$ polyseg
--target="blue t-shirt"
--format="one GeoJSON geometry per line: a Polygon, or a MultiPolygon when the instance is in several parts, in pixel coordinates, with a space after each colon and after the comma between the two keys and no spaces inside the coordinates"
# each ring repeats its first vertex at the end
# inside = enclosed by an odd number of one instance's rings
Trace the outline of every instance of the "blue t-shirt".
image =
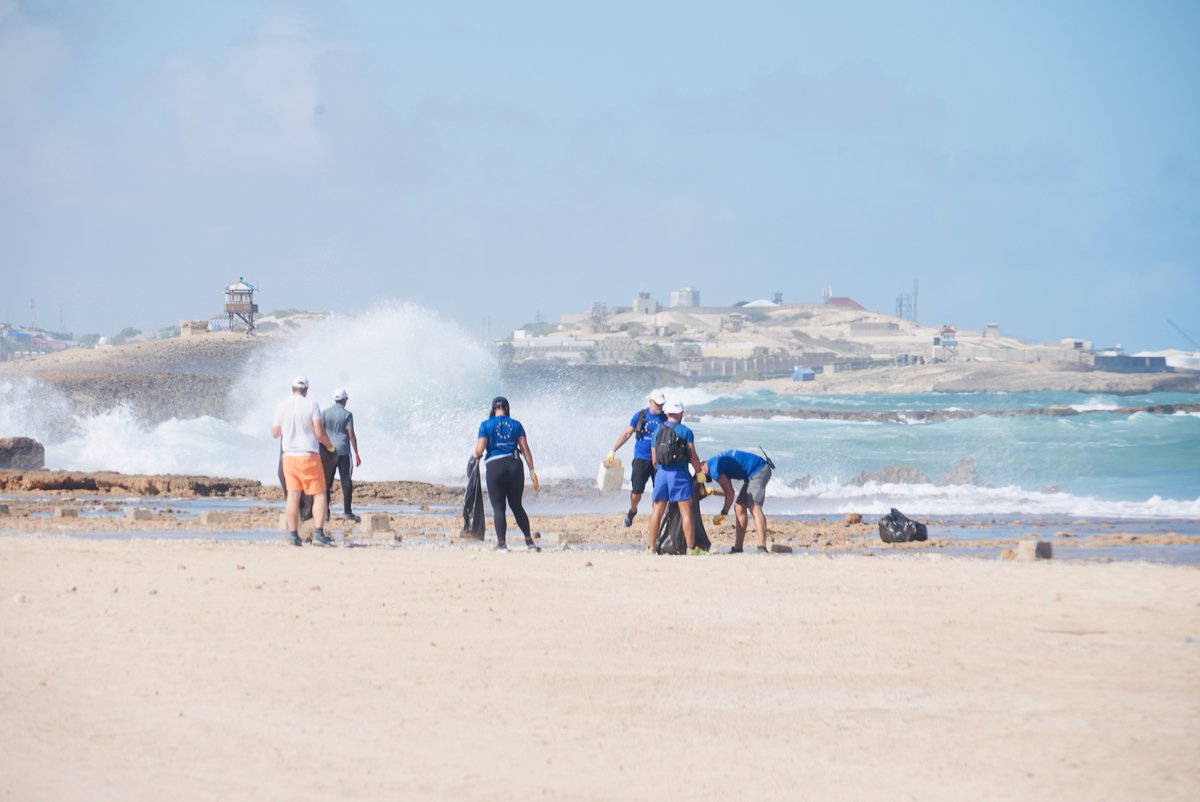
{"type": "MultiPolygon", "coordinates": [[[[682,438],[689,444],[694,445],[694,434],[688,427],[679,422],[674,422],[668,420],[661,425],[674,428],[676,435],[682,438]]],[[[690,459],[674,466],[658,465],[658,470],[679,471],[687,471],[690,464],[690,459]]]]}
{"type": "Polygon", "coordinates": [[[503,415],[497,415],[481,422],[477,437],[487,437],[486,461],[496,457],[515,457],[519,438],[526,436],[525,430],[519,421],[503,415]]]}
{"type": "Polygon", "coordinates": [[[642,411],[635,413],[628,424],[635,429],[635,441],[633,458],[649,461],[653,459],[653,449],[654,437],[659,425],[667,420],[666,413],[652,414],[647,407],[645,411],[646,416],[644,428],[644,435],[638,440],[636,433],[638,421],[642,411]]]}
{"type": "Polygon", "coordinates": [[[714,481],[723,474],[731,479],[747,480],[757,473],[766,463],[764,459],[751,453],[737,450],[726,450],[707,460],[708,474],[714,481]]]}

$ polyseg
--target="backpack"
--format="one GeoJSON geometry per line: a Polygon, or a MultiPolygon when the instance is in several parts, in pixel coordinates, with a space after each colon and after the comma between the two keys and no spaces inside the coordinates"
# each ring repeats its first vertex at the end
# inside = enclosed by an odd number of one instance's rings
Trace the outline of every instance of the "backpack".
{"type": "Polygon", "coordinates": [[[662,466],[672,467],[690,462],[690,455],[687,441],[676,432],[674,426],[665,425],[659,427],[655,437],[654,449],[655,461],[662,466]]]}
{"type": "Polygon", "coordinates": [[[635,427],[635,439],[640,442],[644,437],[647,424],[647,409],[643,408],[639,413],[635,427]]]}
{"type": "Polygon", "coordinates": [[[925,541],[929,538],[926,525],[910,519],[894,508],[891,508],[890,513],[879,521],[879,531],[881,539],[886,543],[895,543],[917,541],[925,541]]]}

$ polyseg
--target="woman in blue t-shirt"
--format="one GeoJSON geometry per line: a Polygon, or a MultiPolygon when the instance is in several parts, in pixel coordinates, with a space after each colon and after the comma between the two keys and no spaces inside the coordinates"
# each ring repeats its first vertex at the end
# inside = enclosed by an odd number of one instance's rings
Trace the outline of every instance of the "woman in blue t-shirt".
{"type": "Polygon", "coordinates": [[[499,396],[493,399],[489,417],[480,424],[474,455],[477,460],[486,454],[485,463],[486,486],[493,511],[494,528],[497,536],[497,550],[506,550],[506,504],[512,511],[517,524],[525,536],[526,545],[530,550],[541,551],[532,538],[528,516],[523,508],[524,467],[520,458],[522,454],[528,466],[534,489],[539,490],[539,484],[524,428],[520,422],[510,417],[509,401],[499,396]]]}

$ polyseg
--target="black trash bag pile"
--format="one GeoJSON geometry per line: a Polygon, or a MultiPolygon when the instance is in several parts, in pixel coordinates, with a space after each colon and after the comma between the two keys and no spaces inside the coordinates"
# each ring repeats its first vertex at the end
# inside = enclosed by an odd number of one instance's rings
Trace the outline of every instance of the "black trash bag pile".
{"type": "Polygon", "coordinates": [[[890,514],[879,520],[879,534],[884,543],[899,543],[915,541],[926,541],[928,537],[927,525],[908,518],[895,508],[891,508],[890,514]]]}
{"type": "Polygon", "coordinates": [[[474,456],[468,460],[466,473],[467,479],[463,510],[463,525],[460,535],[466,537],[470,537],[481,540],[484,538],[485,526],[482,483],[480,472],[480,463],[474,456]]]}
{"type": "MultiPolygon", "coordinates": [[[[685,553],[687,548],[682,526],[682,517],[679,511],[679,502],[671,502],[664,514],[656,541],[656,549],[657,554],[680,555],[685,553]]],[[[702,550],[707,551],[711,550],[711,543],[704,527],[699,505],[699,498],[694,495],[692,500],[688,502],[692,505],[695,545],[702,550]]]]}

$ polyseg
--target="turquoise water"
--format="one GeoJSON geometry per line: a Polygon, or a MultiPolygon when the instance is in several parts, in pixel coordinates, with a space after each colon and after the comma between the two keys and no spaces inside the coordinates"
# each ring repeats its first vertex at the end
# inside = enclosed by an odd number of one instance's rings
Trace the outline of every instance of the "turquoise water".
{"type": "MultiPolygon", "coordinates": [[[[703,387],[664,387],[667,397],[683,400],[702,458],[728,448],[766,449],[778,466],[768,492],[774,514],[821,515],[854,512],[883,515],[893,505],[912,515],[1059,515],[1125,518],[1200,519],[1200,414],[1116,413],[1122,407],[1200,402],[1200,394],[1158,393],[1124,396],[1089,393],[949,393],[874,395],[789,394],[760,390],[722,394],[703,387]],[[1005,411],[1070,407],[1086,413],[1067,417],[990,415],[923,423],[839,421],[741,415],[706,418],[705,411],[740,409],[759,413],[800,409],[869,412],[946,410],[1005,411]],[[859,474],[898,466],[919,470],[929,481],[914,484],[854,483],[859,474]],[[939,484],[939,478],[966,458],[973,464],[977,482],[939,484]]],[[[123,406],[99,415],[79,415],[54,389],[29,380],[0,382],[0,436],[35,436],[46,445],[47,468],[248,477],[274,484],[279,445],[269,435],[273,407],[287,394],[293,374],[308,374],[318,403],[328,405],[337,386],[348,388],[364,463],[355,478],[463,483],[466,460],[492,395],[504,393],[526,428],[542,482],[594,482],[600,462],[650,390],[600,372],[509,375],[476,339],[424,309],[405,304],[383,304],[360,316],[329,321],[308,334],[265,349],[224,392],[237,401],[232,420],[204,417],[148,423],[123,406]]],[[[627,482],[632,445],[621,450],[627,482]]],[[[598,498],[586,506],[619,505],[622,500],[598,498]]]]}

